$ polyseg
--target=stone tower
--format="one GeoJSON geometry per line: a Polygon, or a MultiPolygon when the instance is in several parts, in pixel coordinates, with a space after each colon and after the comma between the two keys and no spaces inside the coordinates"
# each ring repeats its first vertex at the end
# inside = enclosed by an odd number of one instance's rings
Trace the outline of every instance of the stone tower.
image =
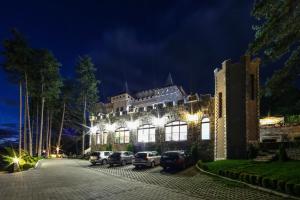
{"type": "Polygon", "coordinates": [[[260,59],[251,60],[250,56],[243,56],[240,63],[233,63],[229,60],[223,61],[221,70],[217,68],[214,72],[215,76],[215,160],[226,159],[239,159],[247,157],[247,148],[249,144],[258,142],[259,138],[259,99],[258,95],[259,89],[259,69],[260,59]]]}

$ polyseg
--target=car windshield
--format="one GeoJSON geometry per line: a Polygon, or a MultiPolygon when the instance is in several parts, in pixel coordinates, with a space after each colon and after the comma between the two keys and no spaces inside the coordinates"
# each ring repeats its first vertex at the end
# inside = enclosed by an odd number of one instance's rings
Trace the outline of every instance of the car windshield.
{"type": "Polygon", "coordinates": [[[99,152],[95,152],[91,153],[91,156],[98,156],[99,154],[99,152]]]}
{"type": "Polygon", "coordinates": [[[138,153],[134,156],[137,158],[146,158],[147,157],[147,153],[138,153]]]}
{"type": "Polygon", "coordinates": [[[163,158],[173,158],[171,159],[175,158],[178,158],[179,157],[177,152],[167,152],[163,154],[163,158]]]}
{"type": "Polygon", "coordinates": [[[112,154],[111,157],[120,157],[121,153],[120,152],[116,152],[112,154]]]}

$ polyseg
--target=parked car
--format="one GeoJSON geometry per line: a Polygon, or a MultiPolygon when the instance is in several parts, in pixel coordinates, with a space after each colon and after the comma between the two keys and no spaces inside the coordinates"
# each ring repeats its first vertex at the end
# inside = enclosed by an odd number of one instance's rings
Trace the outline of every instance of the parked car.
{"type": "Polygon", "coordinates": [[[113,164],[121,165],[123,166],[127,164],[131,164],[134,156],[133,157],[133,153],[129,151],[117,151],[119,152],[115,152],[110,155],[108,159],[108,164],[111,166],[115,165],[113,164]]]}
{"type": "Polygon", "coordinates": [[[136,167],[148,166],[149,167],[156,167],[154,166],[159,165],[161,156],[158,155],[158,152],[154,151],[142,151],[144,152],[139,152],[135,154],[135,158],[133,160],[133,165],[136,167]]]}
{"type": "Polygon", "coordinates": [[[110,155],[114,152],[110,151],[96,151],[92,153],[91,152],[90,158],[91,159],[89,159],[92,164],[93,165],[99,164],[98,163],[103,165],[107,164],[108,159],[109,155],[110,155]]]}
{"type": "Polygon", "coordinates": [[[192,164],[191,156],[186,153],[187,152],[181,151],[167,151],[163,153],[160,160],[160,164],[163,168],[164,170],[168,168],[179,168],[183,169],[192,164]]]}

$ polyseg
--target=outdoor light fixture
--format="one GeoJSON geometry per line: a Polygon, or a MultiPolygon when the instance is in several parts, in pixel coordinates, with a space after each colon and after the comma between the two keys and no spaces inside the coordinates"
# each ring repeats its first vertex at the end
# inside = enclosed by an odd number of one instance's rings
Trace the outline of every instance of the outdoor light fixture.
{"type": "Polygon", "coordinates": [[[13,163],[16,164],[20,163],[19,162],[19,158],[15,157],[13,159],[13,163]]]}
{"type": "Polygon", "coordinates": [[[190,113],[186,114],[186,118],[188,122],[196,122],[200,119],[199,118],[198,114],[188,114],[190,113]]]}
{"type": "Polygon", "coordinates": [[[58,147],[56,147],[57,154],[59,152],[60,148],[58,147]]]}

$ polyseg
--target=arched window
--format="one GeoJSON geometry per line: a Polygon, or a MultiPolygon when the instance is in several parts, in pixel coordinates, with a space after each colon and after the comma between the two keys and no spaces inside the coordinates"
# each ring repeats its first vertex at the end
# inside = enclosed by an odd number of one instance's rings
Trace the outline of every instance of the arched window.
{"type": "Polygon", "coordinates": [[[138,142],[146,142],[144,143],[151,142],[155,142],[155,127],[151,125],[143,125],[138,128],[138,142]]]}
{"type": "Polygon", "coordinates": [[[175,121],[170,123],[169,122],[166,126],[165,124],[165,141],[183,141],[187,140],[187,123],[182,121],[175,121]]]}
{"type": "Polygon", "coordinates": [[[202,137],[201,135],[202,140],[209,140],[210,138],[210,122],[209,118],[203,118],[202,121],[201,127],[201,131],[202,137]]]}
{"type": "Polygon", "coordinates": [[[116,130],[115,133],[115,142],[116,144],[120,144],[129,143],[129,139],[130,133],[128,129],[126,128],[120,128],[116,130]]]}

